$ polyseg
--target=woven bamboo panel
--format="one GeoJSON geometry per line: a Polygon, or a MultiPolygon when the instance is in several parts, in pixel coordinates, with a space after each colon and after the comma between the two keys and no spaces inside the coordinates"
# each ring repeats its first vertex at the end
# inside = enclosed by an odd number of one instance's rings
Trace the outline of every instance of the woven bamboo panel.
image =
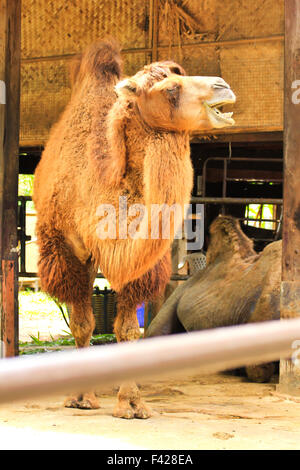
{"type": "MultiPolygon", "coordinates": [[[[273,41],[222,46],[221,41],[245,39],[283,34],[284,19],[283,10],[284,0],[159,0],[158,37],[158,60],[172,59],[181,64],[190,75],[214,75],[223,76],[235,90],[238,100],[235,106],[235,115],[238,127],[242,129],[263,127],[265,130],[282,127],[283,91],[283,42],[273,41]],[[179,11],[179,18],[166,16],[166,5],[170,12],[179,11]],[[204,45],[213,41],[220,41],[220,45],[204,45]],[[174,31],[168,29],[173,23],[174,31]]],[[[33,142],[43,144],[48,138],[49,130],[69,100],[70,90],[68,71],[68,60],[62,56],[79,52],[96,39],[109,35],[118,39],[123,49],[135,49],[151,47],[150,8],[151,0],[54,0],[50,2],[43,0],[22,0],[22,55],[21,98],[21,145],[33,142]],[[52,60],[43,60],[52,56],[60,56],[52,60]]],[[[124,74],[133,75],[147,63],[151,62],[151,52],[132,52],[124,54],[124,74]]]]}
{"type": "Polygon", "coordinates": [[[233,47],[223,47],[220,52],[221,74],[224,79],[231,85],[237,96],[237,101],[234,107],[234,114],[237,127],[267,127],[278,127],[282,128],[283,124],[283,107],[284,51],[282,43],[279,41],[270,45],[266,44],[253,45],[241,45],[233,47]]]}
{"type": "Polygon", "coordinates": [[[280,34],[284,34],[284,0],[217,0],[216,9],[216,13],[218,16],[218,39],[225,40],[259,37],[263,37],[280,34]]]}
{"type": "Polygon", "coordinates": [[[68,101],[70,96],[70,89],[68,72],[68,68],[65,61],[50,61],[31,63],[23,63],[21,69],[21,100],[20,131],[20,140],[22,145],[26,145],[26,142],[37,141],[43,144],[48,137],[50,128],[56,120],[68,101]]]}
{"type": "Polygon", "coordinates": [[[148,29],[147,18],[149,5],[149,1],[133,0],[119,0],[115,1],[107,0],[51,0],[22,0],[22,57],[27,58],[69,54],[81,51],[97,38],[109,35],[119,40],[123,48],[130,48],[147,47],[148,29]]]}
{"type": "MultiPolygon", "coordinates": [[[[70,1],[56,0],[49,2],[45,0],[22,0],[22,35],[21,44],[23,61],[21,75],[21,120],[20,137],[21,145],[34,142],[43,144],[48,138],[50,128],[64,108],[70,97],[69,70],[69,63],[65,60],[42,61],[35,62],[30,59],[57,56],[61,56],[81,52],[88,45],[100,37],[110,36],[116,38],[120,43],[123,49],[136,48],[144,48],[149,45],[148,32],[149,1],[131,0],[120,0],[116,1],[106,0],[74,0],[70,1]]],[[[142,66],[151,61],[150,55],[142,52],[124,56],[124,73],[130,75],[136,73],[142,66]]]]}
{"type": "Polygon", "coordinates": [[[137,72],[141,69],[142,69],[145,64],[150,63],[151,63],[151,53],[142,53],[144,52],[139,53],[123,54],[123,62],[124,74],[130,76],[134,75],[137,72]]]}
{"type": "MultiPolygon", "coordinates": [[[[43,61],[28,63],[23,63],[21,69],[21,98],[20,137],[21,145],[25,145],[33,142],[43,144],[48,138],[50,128],[56,121],[69,100],[71,92],[69,78],[69,60],[54,60],[52,61],[43,61]]],[[[124,73],[127,75],[133,75],[145,65],[150,59],[149,54],[143,53],[136,53],[130,55],[126,54],[123,58],[124,64],[124,73]]]]}
{"type": "Polygon", "coordinates": [[[203,75],[220,76],[220,62],[218,49],[214,47],[199,48],[187,47],[173,48],[170,52],[169,48],[159,51],[159,60],[171,59],[178,63],[184,67],[188,75],[203,75]]]}
{"type": "Polygon", "coordinates": [[[171,44],[186,44],[205,41],[211,41],[216,40],[218,28],[217,4],[218,0],[199,0],[160,0],[159,5],[159,23],[158,42],[159,46],[167,46],[171,44]],[[175,14],[180,15],[180,10],[176,10],[176,4],[180,7],[185,14],[186,21],[181,17],[179,21],[175,14]]]}

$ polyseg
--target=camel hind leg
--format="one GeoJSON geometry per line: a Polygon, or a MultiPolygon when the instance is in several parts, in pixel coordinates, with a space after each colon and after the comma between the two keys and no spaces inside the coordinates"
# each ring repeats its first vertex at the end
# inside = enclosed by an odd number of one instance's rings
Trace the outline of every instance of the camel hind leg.
{"type": "MultiPolygon", "coordinates": [[[[95,327],[95,322],[91,302],[91,294],[89,298],[81,302],[73,302],[71,306],[70,327],[72,333],[75,339],[76,347],[79,348],[89,347],[91,337],[95,327]]],[[[67,397],[63,405],[68,408],[93,409],[98,409],[100,406],[99,401],[94,392],[95,391],[87,391],[73,394],[67,397]]]]}
{"type": "MultiPolygon", "coordinates": [[[[86,265],[86,269],[88,270],[90,278],[90,285],[91,287],[88,291],[88,296],[81,300],[74,300],[71,304],[70,329],[75,339],[76,347],[79,348],[90,347],[90,340],[95,327],[95,321],[92,308],[91,300],[93,283],[96,275],[89,261],[86,265]]],[[[89,392],[78,393],[71,395],[65,401],[63,406],[67,407],[85,409],[98,409],[100,406],[98,399],[93,391],[87,391],[89,392]]]]}
{"type": "MultiPolygon", "coordinates": [[[[48,226],[38,227],[37,231],[39,247],[39,257],[38,270],[42,289],[61,302],[65,302],[71,307],[70,326],[71,331],[74,337],[77,348],[88,347],[95,325],[91,302],[92,290],[96,272],[90,260],[85,261],[78,258],[60,231],[48,226]]],[[[99,404],[98,400],[93,392],[87,392],[72,395],[65,400],[65,406],[86,409],[99,408],[99,404]]]]}

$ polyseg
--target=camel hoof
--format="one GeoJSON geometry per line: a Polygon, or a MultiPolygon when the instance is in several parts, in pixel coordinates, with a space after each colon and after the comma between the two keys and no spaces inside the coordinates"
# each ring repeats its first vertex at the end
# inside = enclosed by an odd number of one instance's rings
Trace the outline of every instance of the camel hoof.
{"type": "Polygon", "coordinates": [[[83,400],[78,402],[78,408],[83,409],[99,409],[100,407],[101,406],[97,403],[93,402],[89,400],[83,400]]]}
{"type": "Polygon", "coordinates": [[[124,405],[117,404],[117,405],[114,410],[113,415],[114,417],[126,419],[132,419],[135,417],[133,408],[128,404],[124,406],[124,405]]]}
{"type": "Polygon", "coordinates": [[[137,404],[132,403],[132,407],[134,411],[134,417],[140,419],[147,419],[151,417],[152,416],[152,412],[150,408],[142,401],[137,404]]]}
{"type": "Polygon", "coordinates": [[[131,403],[122,404],[118,403],[115,408],[113,414],[114,417],[122,418],[127,419],[131,419],[135,418],[140,419],[146,419],[151,417],[152,415],[151,409],[144,403],[143,402],[139,402],[138,404],[131,403]]]}
{"type": "Polygon", "coordinates": [[[87,394],[85,395],[80,395],[77,397],[72,396],[67,398],[64,403],[64,406],[68,408],[90,409],[99,409],[100,405],[98,399],[92,394],[87,394]]]}
{"type": "Polygon", "coordinates": [[[122,341],[136,341],[140,339],[141,335],[139,328],[132,328],[128,327],[130,328],[124,328],[121,330],[120,337],[122,341]]]}
{"type": "Polygon", "coordinates": [[[71,408],[77,408],[77,400],[75,398],[69,397],[71,398],[67,398],[64,403],[64,407],[71,408]]]}

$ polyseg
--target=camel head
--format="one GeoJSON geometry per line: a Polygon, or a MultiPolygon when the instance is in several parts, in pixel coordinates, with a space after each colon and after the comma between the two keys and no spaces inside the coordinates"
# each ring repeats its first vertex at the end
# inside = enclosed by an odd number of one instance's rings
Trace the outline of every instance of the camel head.
{"type": "Polygon", "coordinates": [[[206,257],[206,261],[207,265],[211,264],[219,256],[223,257],[228,255],[232,257],[236,254],[243,259],[257,255],[253,248],[253,241],[244,234],[241,228],[239,220],[230,216],[219,215],[212,223],[209,229],[210,235],[210,241],[206,257]]]}
{"type": "Polygon", "coordinates": [[[152,128],[170,131],[185,131],[189,132],[207,130],[226,127],[234,125],[231,112],[222,113],[219,108],[224,105],[235,103],[236,97],[228,84],[221,77],[186,76],[184,70],[177,64],[171,61],[152,63],[132,77],[121,81],[115,86],[118,96],[135,102],[142,118],[152,128]]]}

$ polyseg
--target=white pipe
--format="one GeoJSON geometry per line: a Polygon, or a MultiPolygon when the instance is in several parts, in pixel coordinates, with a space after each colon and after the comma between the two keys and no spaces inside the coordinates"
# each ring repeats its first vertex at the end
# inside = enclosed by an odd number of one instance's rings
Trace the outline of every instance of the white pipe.
{"type": "Polygon", "coordinates": [[[119,383],[131,379],[136,380],[142,377],[153,376],[185,370],[195,370],[199,372],[210,373],[247,365],[277,360],[281,357],[291,357],[293,350],[293,342],[300,339],[300,319],[293,319],[260,323],[256,323],[183,334],[147,339],[134,343],[125,343],[106,346],[96,346],[82,350],[75,350],[36,356],[4,359],[0,360],[0,402],[7,402],[19,399],[27,399],[32,397],[79,390],[84,391],[96,386],[119,383]]]}

